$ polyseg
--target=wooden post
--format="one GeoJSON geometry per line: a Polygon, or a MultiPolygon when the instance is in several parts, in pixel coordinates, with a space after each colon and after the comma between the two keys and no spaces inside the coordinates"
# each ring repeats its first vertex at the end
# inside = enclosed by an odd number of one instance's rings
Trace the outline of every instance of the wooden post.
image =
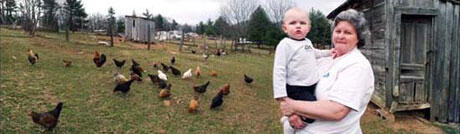
{"type": "Polygon", "coordinates": [[[182,30],[181,40],[180,43],[179,52],[182,52],[182,48],[184,44],[184,31],[182,30]]]}
{"type": "Polygon", "coordinates": [[[150,24],[147,24],[147,33],[148,39],[147,37],[148,50],[150,50],[151,46],[151,35],[150,24]]]}

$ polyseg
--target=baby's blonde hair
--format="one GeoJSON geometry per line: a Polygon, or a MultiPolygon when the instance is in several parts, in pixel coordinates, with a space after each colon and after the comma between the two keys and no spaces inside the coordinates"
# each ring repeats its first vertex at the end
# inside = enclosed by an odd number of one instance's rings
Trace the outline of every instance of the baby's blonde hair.
{"type": "Polygon", "coordinates": [[[310,22],[309,14],[308,12],[302,9],[297,7],[293,7],[293,8],[288,9],[285,13],[283,17],[283,24],[284,24],[288,15],[294,12],[302,14],[306,16],[307,18],[308,24],[310,24],[311,20],[310,22]]]}

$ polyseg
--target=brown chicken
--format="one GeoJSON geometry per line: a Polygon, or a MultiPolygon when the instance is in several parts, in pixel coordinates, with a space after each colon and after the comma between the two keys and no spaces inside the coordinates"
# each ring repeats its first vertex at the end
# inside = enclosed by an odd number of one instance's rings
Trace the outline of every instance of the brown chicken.
{"type": "Polygon", "coordinates": [[[161,89],[160,92],[159,97],[162,98],[166,98],[170,96],[171,96],[171,92],[170,92],[172,84],[168,84],[168,85],[165,89],[161,89]]]}
{"type": "Polygon", "coordinates": [[[65,66],[66,67],[70,67],[72,63],[72,61],[64,60],[62,60],[65,66]]]}
{"type": "Polygon", "coordinates": [[[33,66],[39,59],[38,54],[33,52],[31,49],[28,49],[28,53],[27,51],[28,56],[28,60],[33,66]]]}
{"type": "Polygon", "coordinates": [[[60,101],[54,110],[47,112],[39,113],[32,111],[28,115],[32,117],[33,122],[38,124],[46,128],[47,131],[51,131],[55,128],[58,123],[59,117],[62,109],[63,103],[61,102],[60,101]]]}
{"type": "Polygon", "coordinates": [[[224,86],[220,87],[220,93],[221,91],[223,95],[228,95],[230,92],[230,86],[227,82],[224,86]]]}
{"type": "Polygon", "coordinates": [[[213,70],[212,72],[211,70],[210,76],[217,77],[217,72],[213,70]]]}
{"type": "Polygon", "coordinates": [[[195,74],[197,78],[199,78],[201,73],[200,67],[198,65],[195,71],[195,74]]]}
{"type": "Polygon", "coordinates": [[[188,112],[191,113],[196,112],[199,106],[198,100],[198,96],[194,96],[194,97],[190,102],[188,109],[188,112]]]}

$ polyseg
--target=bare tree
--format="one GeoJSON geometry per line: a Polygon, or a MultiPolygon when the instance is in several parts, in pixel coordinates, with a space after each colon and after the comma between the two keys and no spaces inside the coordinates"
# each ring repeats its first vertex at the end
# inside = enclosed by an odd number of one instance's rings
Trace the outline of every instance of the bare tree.
{"type": "Polygon", "coordinates": [[[23,0],[20,4],[20,10],[22,14],[23,24],[23,28],[29,35],[34,36],[36,31],[38,22],[40,17],[41,11],[41,0],[23,0]]]}
{"type": "Polygon", "coordinates": [[[284,14],[288,9],[294,6],[294,4],[293,0],[269,0],[265,1],[264,7],[268,13],[272,21],[278,24],[281,24],[284,14]]]}
{"type": "Polygon", "coordinates": [[[254,12],[259,5],[258,0],[227,0],[225,5],[224,3],[224,5],[220,7],[220,12],[221,16],[225,18],[232,26],[230,27],[233,34],[231,35],[233,39],[231,40],[235,40],[239,38],[246,35],[247,28],[245,27],[245,23],[248,21],[250,16],[252,12],[254,12]]]}

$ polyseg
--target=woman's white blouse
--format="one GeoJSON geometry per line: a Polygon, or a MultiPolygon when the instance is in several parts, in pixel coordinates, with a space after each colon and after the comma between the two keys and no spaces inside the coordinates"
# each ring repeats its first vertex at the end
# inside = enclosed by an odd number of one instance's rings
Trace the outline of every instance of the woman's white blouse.
{"type": "Polygon", "coordinates": [[[352,109],[346,117],[339,121],[332,121],[318,120],[301,130],[300,133],[306,133],[323,134],[327,133],[350,134],[361,134],[360,122],[360,118],[365,111],[374,90],[374,78],[371,65],[365,56],[355,47],[353,50],[346,54],[333,60],[330,66],[320,79],[316,89],[316,93],[318,100],[330,100],[342,104],[352,109]]]}

